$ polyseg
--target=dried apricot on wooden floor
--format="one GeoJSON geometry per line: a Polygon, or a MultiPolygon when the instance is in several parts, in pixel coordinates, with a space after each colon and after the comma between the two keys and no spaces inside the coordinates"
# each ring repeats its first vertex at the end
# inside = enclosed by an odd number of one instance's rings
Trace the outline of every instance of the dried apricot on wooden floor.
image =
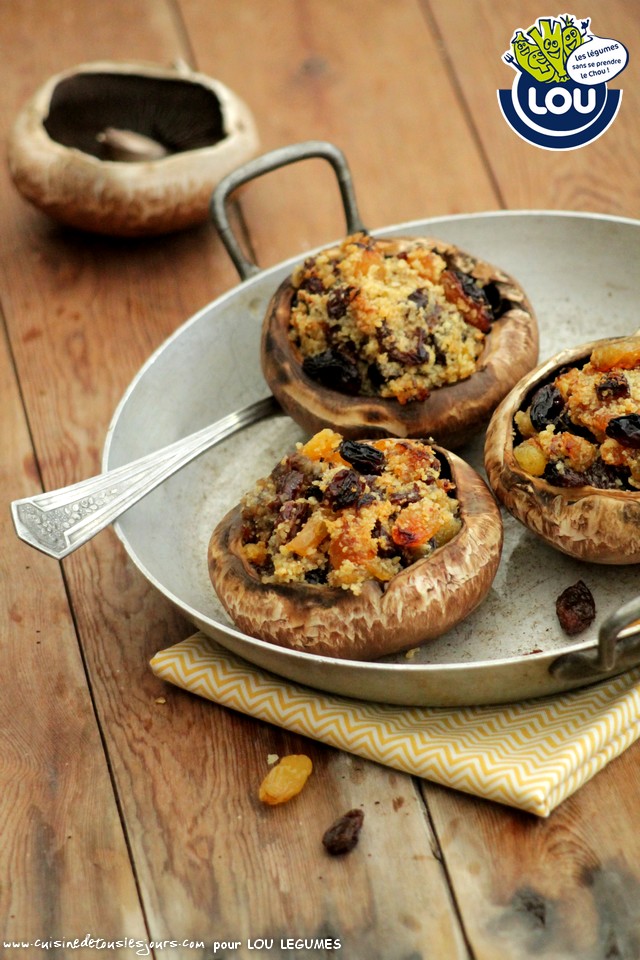
{"type": "Polygon", "coordinates": [[[305,755],[289,755],[282,758],[277,765],[272,768],[261,783],[259,790],[259,800],[269,805],[274,805],[288,801],[302,790],[312,770],[312,761],[305,755]]]}

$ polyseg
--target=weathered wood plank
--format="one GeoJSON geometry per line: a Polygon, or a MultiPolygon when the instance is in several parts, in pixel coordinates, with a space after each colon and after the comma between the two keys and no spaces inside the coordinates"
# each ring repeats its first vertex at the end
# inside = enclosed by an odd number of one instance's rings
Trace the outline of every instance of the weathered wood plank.
{"type": "MultiPolygon", "coordinates": [[[[129,565],[112,532],[105,532],[64,567],[152,938],[222,939],[340,937],[348,956],[467,956],[423,804],[409,779],[250,720],[161,685],[147,670],[149,656],[191,630],[129,565]],[[313,756],[316,771],[301,796],[283,808],[266,810],[254,795],[271,753],[304,752],[313,756]],[[334,816],[362,803],[366,817],[361,843],[350,857],[336,861],[324,855],[318,838],[334,816]]],[[[361,5],[275,1],[271,4],[181,0],[189,43],[185,44],[169,5],[138,0],[136,30],[131,29],[131,4],[98,5],[72,0],[56,12],[56,45],[32,28],[53,8],[42,0],[28,0],[2,12],[6,72],[15,78],[0,94],[4,117],[9,117],[42,79],[70,64],[110,55],[168,61],[193,49],[199,68],[222,79],[244,96],[256,114],[265,148],[311,137],[329,138],[345,149],[354,172],[365,222],[373,227],[432,214],[493,208],[499,205],[483,156],[465,121],[441,48],[414,2],[361,5]]],[[[110,415],[129,379],[155,346],[196,309],[236,281],[232,269],[209,227],[164,240],[125,242],[79,236],[51,225],[16,197],[5,177],[1,188],[6,227],[0,239],[3,303],[39,461],[49,488],[94,472],[110,415]]],[[[425,791],[465,926],[477,958],[569,957],[632,956],[637,943],[635,844],[630,826],[638,783],[633,749],[545,822],[427,785],[425,791]],[[614,791],[625,825],[600,818],[614,791]],[[587,932],[577,929],[578,907],[586,913],[587,932]]],[[[563,206],[633,213],[637,187],[626,152],[634,132],[623,115],[634,95],[629,82],[622,111],[607,136],[563,165],[517,140],[498,114],[481,133],[488,158],[509,206],[563,206]],[[618,182],[609,183],[604,148],[615,134],[624,149],[610,166],[618,182]]],[[[259,261],[269,264],[338,235],[343,224],[331,173],[314,160],[305,169],[284,171],[246,190],[241,201],[259,261]]],[[[482,115],[502,80],[503,27],[487,6],[452,5],[432,11],[474,116],[482,115]],[[471,49],[480,38],[495,43],[497,79],[481,79],[487,56],[471,49]]],[[[58,572],[54,562],[39,558],[37,587],[29,586],[31,629],[50,616],[40,584],[58,572]]],[[[42,702],[24,681],[2,707],[16,713],[17,742],[23,743],[27,712],[42,702]]],[[[82,854],[99,863],[105,824],[84,824],[82,854]]],[[[2,844],[12,865],[28,819],[14,804],[9,828],[16,828],[14,845],[2,844]]],[[[28,889],[26,874],[9,905],[16,931],[28,889]]],[[[24,749],[44,757],[52,736],[47,725],[24,749]]],[[[114,934],[127,896],[111,890],[114,934]]],[[[63,889],[74,895],[86,868],[70,879],[62,871],[63,889]]],[[[38,900],[42,910],[58,902],[49,884],[38,900]]],[[[57,599],[62,628],[70,629],[63,599],[57,599]]],[[[615,30],[624,42],[631,35],[617,18],[615,30]]],[[[586,12],[606,20],[602,4],[586,12]]],[[[55,689],[53,669],[42,690],[55,689]]],[[[92,783],[103,803],[109,791],[92,783]]]]}
{"type": "MultiPolygon", "coordinates": [[[[638,790],[638,748],[636,744],[544,821],[428,784],[423,787],[469,941],[478,960],[521,960],[539,956],[561,960],[635,956],[638,952],[638,840],[630,816],[638,790]]],[[[624,88],[623,105],[612,127],[595,143],[577,151],[549,153],[524,143],[507,127],[495,104],[495,90],[511,84],[510,70],[499,61],[515,28],[533,23],[538,16],[555,13],[525,1],[508,19],[486,3],[478,3],[472,16],[466,4],[428,5],[456,74],[507,206],[518,208],[581,209],[636,217],[640,208],[640,185],[633,159],[638,150],[638,84],[624,72],[612,85],[624,88]]],[[[582,12],[591,16],[594,31],[632,45],[639,26],[628,4],[596,2],[582,12]]]]}
{"type": "Polygon", "coordinates": [[[640,787],[639,746],[633,746],[543,821],[493,804],[481,803],[469,797],[427,784],[424,789],[465,928],[477,960],[487,960],[498,956],[507,960],[547,957],[556,960],[595,960],[607,957],[636,957],[640,942],[640,842],[634,825],[636,798],[640,787]]]}
{"type": "MultiPolygon", "coordinates": [[[[147,938],[130,860],[59,566],[16,540],[7,503],[38,488],[38,476],[4,330],[0,339],[0,418],[3,449],[0,464],[0,498],[5,506],[0,515],[0,605],[5,614],[0,628],[3,672],[3,687],[0,708],[0,941],[33,941],[37,938],[84,936],[90,930],[97,936],[147,938]]],[[[7,949],[2,957],[25,956],[27,951],[7,949]]]]}
{"type": "MultiPolygon", "coordinates": [[[[508,10],[484,0],[475,4],[472,13],[464,0],[440,4],[426,1],[425,5],[436,25],[468,106],[470,116],[500,188],[506,206],[512,209],[558,209],[581,210],[633,217],[640,217],[640,183],[636,163],[639,136],[637,118],[640,112],[640,94],[633,70],[633,51],[630,66],[609,85],[623,90],[621,108],[611,127],[596,141],[578,150],[550,151],[538,148],[520,139],[508,126],[498,108],[497,89],[512,87],[513,69],[501,61],[516,28],[526,28],[542,16],[558,16],[560,12],[541,6],[533,0],[524,0],[508,10]]],[[[640,40],[640,24],[637,7],[622,0],[596,0],[583,8],[571,8],[577,17],[589,16],[594,34],[619,40],[632,51],[637,50],[640,40]]]]}
{"type": "MultiPolygon", "coordinates": [[[[308,139],[328,139],[343,149],[351,166],[363,220],[370,229],[441,214],[492,209],[499,205],[480,153],[460,108],[445,62],[416,0],[370,0],[364,5],[330,0],[320,5],[302,0],[276,0],[268,4],[242,4],[221,0],[213,8],[196,0],[179,0],[200,70],[217,75],[243,96],[254,112],[265,150],[308,139]]],[[[318,159],[275,173],[248,187],[242,205],[261,263],[269,265],[336,237],[345,229],[332,173],[318,159]]]]}
{"type": "MultiPolygon", "coordinates": [[[[2,701],[2,875],[0,912],[3,936],[27,940],[60,936],[148,937],[58,564],[17,542],[4,515],[2,601],[10,613],[3,648],[6,681],[2,701]]],[[[16,195],[5,167],[0,174],[3,220],[0,248],[2,301],[40,467],[47,489],[71,482],[99,469],[99,453],[113,408],[131,376],[150,352],[183,320],[233,280],[233,272],[208,227],[177,239],[169,252],[161,241],[123,243],[82,236],[56,226],[16,195]],[[157,277],[165,272],[173,276],[172,297],[157,277]],[[146,309],[154,315],[154,324],[144,325],[146,309]]],[[[4,138],[15,112],[47,77],[77,63],[106,58],[170,61],[184,51],[177,42],[172,11],[164,4],[138,3],[142,25],[131,31],[131,5],[76,2],[57,8],[38,0],[4,8],[1,28],[5,79],[0,92],[4,138]]],[[[116,651],[123,629],[110,630],[93,598],[99,591],[108,610],[127,598],[133,604],[119,615],[143,636],[148,629],[153,650],[166,639],[166,609],[145,621],[145,603],[153,610],[150,588],[125,563],[109,532],[93,559],[89,552],[67,571],[87,663],[98,689],[102,680],[121,712],[112,722],[128,736],[128,719],[118,686],[130,684],[110,671],[109,655],[92,654],[92,637],[116,651]],[[128,578],[136,584],[127,593],[128,578]]],[[[11,369],[2,353],[3,429],[2,493],[4,502],[38,490],[39,481],[11,369]]],[[[146,659],[132,650],[132,662],[146,676],[146,659]]],[[[111,752],[114,740],[108,729],[104,737],[111,752]]],[[[99,701],[97,709],[102,721],[108,712],[99,701]]]]}
{"type": "MultiPolygon", "coordinates": [[[[370,958],[418,954],[427,942],[441,944],[448,957],[467,957],[421,802],[410,780],[285,734],[166,687],[152,676],[146,662],[156,650],[177,640],[191,629],[149,587],[126,558],[109,530],[63,564],[126,828],[152,939],[245,939],[251,936],[340,936],[355,957],[363,940],[370,958]],[[256,790],[270,753],[305,752],[312,754],[317,770],[305,793],[285,809],[267,810],[256,801],[256,790]],[[339,814],[360,803],[366,808],[367,828],[357,853],[345,860],[329,860],[320,843],[321,832],[339,814]],[[360,889],[356,908],[350,891],[360,889]],[[398,895],[389,896],[390,876],[398,895]]],[[[5,179],[2,190],[11,229],[3,239],[2,271],[8,324],[44,480],[49,488],[81,478],[97,468],[102,440],[115,403],[136,369],[171,330],[234,280],[226,255],[208,227],[164,240],[124,242],[81,236],[51,225],[16,197],[5,179]]],[[[165,7],[143,3],[137,12],[150,14],[137,31],[130,31],[126,9],[110,3],[108,18],[88,4],[76,0],[65,6],[67,33],[56,58],[31,46],[16,74],[46,75],[60,68],[60,60],[89,60],[117,47],[118,55],[163,60],[181,50],[165,7]]],[[[221,10],[203,3],[205,35],[214,36],[221,10]]],[[[266,222],[274,210],[265,192],[253,202],[258,222],[266,222]]],[[[268,226],[282,249],[290,243],[287,219],[268,226]]],[[[5,91],[10,112],[18,107],[16,90],[5,91]]],[[[31,17],[47,8],[32,2],[25,13],[31,17]]],[[[264,41],[254,33],[256,54],[264,41]]],[[[225,17],[224,47],[231,26],[225,17]]],[[[24,36],[25,25],[12,24],[24,36]]]]}

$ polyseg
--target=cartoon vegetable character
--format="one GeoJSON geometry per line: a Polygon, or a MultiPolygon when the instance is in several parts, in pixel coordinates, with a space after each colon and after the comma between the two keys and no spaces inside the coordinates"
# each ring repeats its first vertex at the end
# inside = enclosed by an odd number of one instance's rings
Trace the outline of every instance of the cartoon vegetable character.
{"type": "MultiPolygon", "coordinates": [[[[511,45],[516,62],[522,70],[531,73],[537,79],[545,79],[542,77],[537,76],[537,69],[535,66],[533,72],[530,68],[529,59],[532,53],[537,52],[537,47],[527,39],[522,31],[518,30],[511,41],[511,45]]],[[[513,63],[513,57],[508,62],[513,63]]]]}
{"type": "Polygon", "coordinates": [[[555,69],[546,57],[544,53],[535,46],[528,54],[526,69],[534,79],[547,83],[551,83],[558,79],[558,75],[555,69]]]}
{"type": "Polygon", "coordinates": [[[518,30],[511,41],[511,46],[513,53],[507,52],[503,58],[509,64],[520,70],[528,73],[536,80],[547,83],[552,82],[556,76],[555,70],[536,45],[527,39],[523,31],[518,30]]]}
{"type": "Polygon", "coordinates": [[[537,24],[529,28],[528,34],[554,69],[556,73],[555,80],[564,81],[569,78],[564,65],[564,59],[562,33],[562,27],[560,22],[549,18],[539,18],[537,24]]]}
{"type": "Polygon", "coordinates": [[[584,42],[584,38],[580,31],[576,25],[574,19],[569,14],[560,19],[564,22],[561,32],[561,37],[563,52],[563,61],[565,65],[568,57],[574,50],[584,42]]]}

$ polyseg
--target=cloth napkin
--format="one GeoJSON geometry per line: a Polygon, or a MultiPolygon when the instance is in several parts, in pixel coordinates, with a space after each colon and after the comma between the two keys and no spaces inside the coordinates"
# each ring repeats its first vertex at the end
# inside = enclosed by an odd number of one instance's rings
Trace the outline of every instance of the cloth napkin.
{"type": "Polygon", "coordinates": [[[231,654],[201,632],[153,656],[150,667],[158,677],[222,705],[349,752],[423,778],[544,817],[637,739],[640,733],[640,667],[610,680],[557,696],[506,705],[454,708],[398,707],[327,694],[277,677],[231,654]]]}

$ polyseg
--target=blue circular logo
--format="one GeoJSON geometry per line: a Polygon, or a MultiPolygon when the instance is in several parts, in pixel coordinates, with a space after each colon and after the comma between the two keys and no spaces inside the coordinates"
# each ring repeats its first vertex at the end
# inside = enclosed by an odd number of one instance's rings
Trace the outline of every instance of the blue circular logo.
{"type": "Polygon", "coordinates": [[[619,108],[621,96],[621,90],[608,90],[605,83],[587,86],[568,79],[561,83],[543,83],[524,73],[520,73],[515,77],[512,90],[498,90],[498,97],[503,116],[515,132],[522,138],[539,147],[552,150],[573,149],[583,146],[597,139],[612,123],[619,108]]]}

